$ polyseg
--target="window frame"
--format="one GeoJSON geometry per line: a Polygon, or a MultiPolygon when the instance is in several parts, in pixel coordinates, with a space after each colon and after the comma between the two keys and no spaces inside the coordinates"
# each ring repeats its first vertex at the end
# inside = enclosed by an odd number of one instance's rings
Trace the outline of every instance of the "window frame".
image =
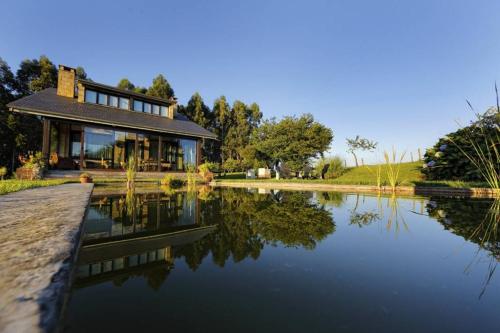
{"type": "Polygon", "coordinates": [[[97,93],[97,104],[105,106],[108,106],[109,104],[109,95],[104,93],[98,92],[97,93]],[[100,100],[101,96],[105,96],[105,102],[104,104],[100,102],[100,100]]]}
{"type": "Polygon", "coordinates": [[[119,101],[118,105],[119,109],[126,110],[130,110],[130,98],[120,97],[119,96],[119,101]],[[123,108],[122,105],[122,100],[127,101],[127,108],[123,108]]]}
{"type": "Polygon", "coordinates": [[[89,89],[85,89],[85,93],[84,100],[85,102],[93,104],[97,104],[98,94],[98,92],[94,90],[89,89]],[[93,93],[95,97],[94,101],[88,100],[88,94],[93,93]]]}
{"type": "Polygon", "coordinates": [[[132,110],[136,112],[144,112],[144,103],[143,101],[134,99],[133,102],[133,106],[132,110]],[[140,103],[141,106],[140,109],[136,109],[136,107],[135,109],[136,103],[140,103]]]}

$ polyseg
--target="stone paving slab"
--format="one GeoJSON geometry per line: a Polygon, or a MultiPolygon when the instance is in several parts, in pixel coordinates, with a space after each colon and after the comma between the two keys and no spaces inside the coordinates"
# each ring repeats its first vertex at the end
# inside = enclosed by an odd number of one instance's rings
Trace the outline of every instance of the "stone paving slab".
{"type": "Polygon", "coordinates": [[[63,185],[45,187],[22,191],[0,196],[0,332],[35,332],[54,331],[57,326],[61,310],[69,287],[71,275],[80,240],[81,227],[93,186],[92,184],[65,184],[63,185]]]}

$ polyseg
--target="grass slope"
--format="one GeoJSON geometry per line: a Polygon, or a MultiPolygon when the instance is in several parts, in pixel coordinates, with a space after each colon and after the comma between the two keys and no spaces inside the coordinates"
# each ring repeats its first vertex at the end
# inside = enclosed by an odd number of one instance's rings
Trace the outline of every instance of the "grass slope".
{"type": "MultiPolygon", "coordinates": [[[[283,179],[279,180],[273,179],[258,179],[249,181],[266,182],[288,182],[311,183],[339,184],[348,185],[377,185],[375,173],[379,165],[371,165],[349,168],[340,178],[323,180],[321,179],[283,179]]],[[[412,162],[410,163],[402,163],[400,168],[399,183],[400,186],[437,186],[465,188],[476,187],[488,187],[486,183],[480,182],[444,181],[426,181],[420,171],[422,162],[412,162]]],[[[217,181],[246,181],[244,173],[233,173],[217,178],[217,181]]],[[[382,163],[382,178],[381,176],[382,185],[388,185],[386,173],[386,166],[382,163]]]]}

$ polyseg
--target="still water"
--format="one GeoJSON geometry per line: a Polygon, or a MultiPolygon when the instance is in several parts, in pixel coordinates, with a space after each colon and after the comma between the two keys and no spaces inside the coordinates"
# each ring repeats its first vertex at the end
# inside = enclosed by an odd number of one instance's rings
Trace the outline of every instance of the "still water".
{"type": "Polygon", "coordinates": [[[500,273],[495,270],[500,259],[499,202],[494,200],[433,197],[398,197],[328,192],[290,192],[261,190],[201,188],[195,191],[112,194],[94,194],[85,224],[77,271],[63,328],[70,332],[141,332],[152,331],[189,332],[500,332],[500,273]]]}

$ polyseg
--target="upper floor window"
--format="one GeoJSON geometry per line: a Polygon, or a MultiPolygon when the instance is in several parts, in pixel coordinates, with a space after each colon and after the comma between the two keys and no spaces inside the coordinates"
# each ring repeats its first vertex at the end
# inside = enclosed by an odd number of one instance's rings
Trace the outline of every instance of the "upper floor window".
{"type": "Polygon", "coordinates": [[[153,104],[138,100],[133,99],[132,105],[130,105],[130,98],[124,97],[119,97],[91,90],[85,89],[85,102],[113,107],[122,109],[127,110],[133,110],[138,112],[142,112],[161,116],[166,117],[168,116],[168,107],[163,105],[153,104]]]}
{"type": "Polygon", "coordinates": [[[160,107],[157,105],[153,105],[153,114],[158,115],[160,114],[160,107]]]}
{"type": "Polygon", "coordinates": [[[161,106],[160,109],[160,115],[164,117],[167,117],[167,107],[163,106],[161,106]]]}
{"type": "Polygon", "coordinates": [[[118,107],[118,97],[114,96],[111,96],[110,94],[109,99],[109,106],[116,107],[118,107]]]}
{"type": "Polygon", "coordinates": [[[121,109],[125,109],[128,110],[129,108],[129,99],[127,98],[120,97],[119,100],[119,106],[121,109]]]}
{"type": "Polygon", "coordinates": [[[100,93],[98,95],[98,103],[102,105],[108,105],[108,95],[100,93]]]}
{"type": "Polygon", "coordinates": [[[91,103],[96,103],[97,97],[97,93],[95,91],[89,90],[85,90],[85,101],[91,103]]]}
{"type": "Polygon", "coordinates": [[[134,111],[143,112],[143,103],[142,101],[134,100],[133,103],[133,109],[134,111]]]}

